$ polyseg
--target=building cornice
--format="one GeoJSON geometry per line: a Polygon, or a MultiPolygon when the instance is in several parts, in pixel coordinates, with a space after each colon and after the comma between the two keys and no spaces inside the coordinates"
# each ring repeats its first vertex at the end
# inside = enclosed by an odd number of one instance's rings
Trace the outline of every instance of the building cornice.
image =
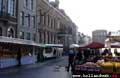
{"type": "MultiPolygon", "coordinates": [[[[67,18],[69,17],[65,15],[60,12],[60,10],[52,6],[49,2],[45,0],[41,0],[42,2],[46,4],[46,6],[51,8],[51,10],[54,10],[51,12],[55,12],[54,11],[61,16],[62,17],[66,19],[68,21],[72,20],[69,18],[67,18]]],[[[40,6],[40,5],[39,4],[39,6],[40,6]]],[[[59,18],[60,18],[60,17],[59,16],[59,18]]]]}

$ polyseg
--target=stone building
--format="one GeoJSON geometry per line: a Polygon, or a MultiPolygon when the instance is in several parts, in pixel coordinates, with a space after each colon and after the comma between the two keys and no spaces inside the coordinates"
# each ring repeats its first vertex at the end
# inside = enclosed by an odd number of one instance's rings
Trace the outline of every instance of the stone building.
{"type": "Polygon", "coordinates": [[[59,1],[57,0],[54,2],[49,2],[49,0],[0,0],[0,61],[2,61],[2,63],[0,63],[0,68],[10,67],[12,66],[21,65],[30,64],[34,63],[40,59],[37,58],[43,58],[43,51],[41,51],[41,44],[63,44],[64,46],[68,46],[71,44],[76,43],[76,35],[77,27],[72,21],[64,12],[64,10],[59,9],[59,1]]]}
{"type": "Polygon", "coordinates": [[[107,38],[107,30],[96,30],[92,32],[92,41],[95,42],[104,43],[106,38],[107,38]]]}
{"type": "Polygon", "coordinates": [[[18,35],[17,33],[18,37],[18,38],[22,39],[31,40],[37,42],[37,37],[36,39],[37,34],[37,30],[36,19],[36,0],[18,0],[18,11],[17,9],[18,13],[18,31],[17,29],[18,35]]]}
{"type": "Polygon", "coordinates": [[[16,9],[17,4],[17,0],[0,0],[0,36],[11,37],[15,37],[13,38],[17,37],[17,7],[16,9]]]}
{"type": "Polygon", "coordinates": [[[35,63],[36,61],[36,56],[34,55],[36,47],[39,45],[35,44],[36,38],[35,38],[37,33],[36,28],[36,1],[34,0],[0,0],[0,61],[2,61],[2,63],[0,63],[0,68],[10,67],[12,66],[28,64],[35,63]]]}
{"type": "Polygon", "coordinates": [[[54,44],[65,44],[63,45],[68,46],[73,43],[76,43],[76,36],[77,28],[76,26],[71,20],[65,13],[64,10],[60,9],[59,8],[59,1],[57,0],[54,1],[56,2],[50,2],[46,0],[38,0],[37,5],[37,17],[38,15],[37,21],[38,31],[39,37],[39,41],[37,42],[41,43],[54,44]]]}

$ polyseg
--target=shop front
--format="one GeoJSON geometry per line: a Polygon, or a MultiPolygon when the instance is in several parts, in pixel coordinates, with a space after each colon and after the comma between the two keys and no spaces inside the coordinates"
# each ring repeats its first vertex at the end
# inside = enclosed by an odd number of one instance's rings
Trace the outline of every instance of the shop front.
{"type": "Polygon", "coordinates": [[[0,42],[0,68],[4,68],[8,67],[17,66],[28,64],[32,64],[36,62],[37,60],[37,55],[36,54],[37,50],[35,49],[37,49],[37,45],[32,43],[33,44],[28,43],[30,44],[24,43],[24,39],[23,42],[13,41],[12,39],[10,43],[10,41],[8,42],[0,42]],[[12,41],[14,42],[13,44],[12,41]]]}

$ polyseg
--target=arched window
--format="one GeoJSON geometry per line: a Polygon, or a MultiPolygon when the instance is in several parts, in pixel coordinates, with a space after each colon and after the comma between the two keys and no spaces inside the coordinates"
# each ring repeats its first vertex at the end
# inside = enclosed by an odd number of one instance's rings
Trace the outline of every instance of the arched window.
{"type": "Polygon", "coordinates": [[[8,37],[14,37],[14,30],[11,28],[9,28],[7,32],[8,32],[8,37]]]}
{"type": "Polygon", "coordinates": [[[0,36],[2,36],[2,28],[0,26],[0,36]]]}

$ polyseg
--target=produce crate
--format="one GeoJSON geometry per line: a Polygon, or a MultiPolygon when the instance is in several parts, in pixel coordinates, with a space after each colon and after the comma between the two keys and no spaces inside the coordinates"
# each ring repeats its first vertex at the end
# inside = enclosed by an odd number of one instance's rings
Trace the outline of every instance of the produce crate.
{"type": "Polygon", "coordinates": [[[102,64],[101,65],[101,73],[114,73],[114,68],[115,70],[114,66],[114,63],[112,62],[106,62],[102,64]]]}

